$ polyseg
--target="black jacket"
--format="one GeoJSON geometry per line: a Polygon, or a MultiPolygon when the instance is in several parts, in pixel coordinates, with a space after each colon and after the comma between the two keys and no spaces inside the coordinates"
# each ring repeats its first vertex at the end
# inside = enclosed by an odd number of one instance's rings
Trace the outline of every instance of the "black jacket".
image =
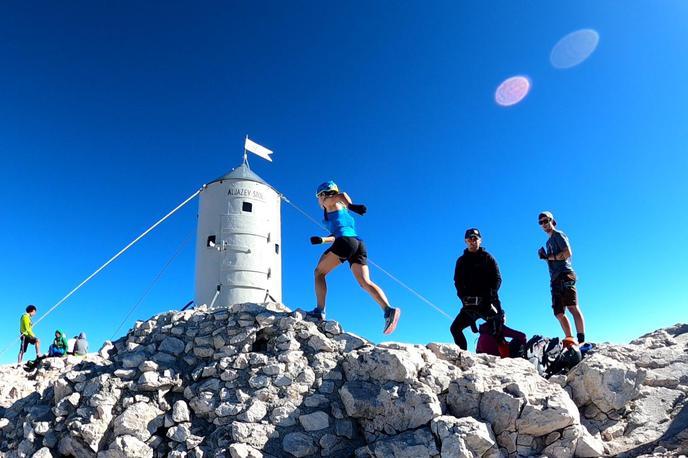
{"type": "Polygon", "coordinates": [[[466,248],[463,254],[457,259],[455,268],[454,281],[458,297],[463,300],[464,297],[475,296],[491,300],[498,298],[497,292],[501,284],[501,275],[496,260],[487,252],[483,248],[479,248],[477,252],[471,252],[466,248]]]}

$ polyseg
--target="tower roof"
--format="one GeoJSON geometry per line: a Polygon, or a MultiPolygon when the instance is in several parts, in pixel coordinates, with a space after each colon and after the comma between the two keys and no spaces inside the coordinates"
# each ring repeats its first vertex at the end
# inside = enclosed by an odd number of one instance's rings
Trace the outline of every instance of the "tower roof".
{"type": "Polygon", "coordinates": [[[222,181],[231,180],[237,180],[252,181],[260,183],[265,185],[270,186],[268,183],[252,171],[250,169],[246,161],[239,166],[235,168],[231,171],[220,177],[208,183],[209,184],[222,181]]]}

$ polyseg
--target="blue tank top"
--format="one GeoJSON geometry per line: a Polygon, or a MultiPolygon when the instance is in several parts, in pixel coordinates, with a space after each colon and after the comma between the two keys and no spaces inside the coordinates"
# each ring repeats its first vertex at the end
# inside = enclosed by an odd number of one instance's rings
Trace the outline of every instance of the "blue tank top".
{"type": "Polygon", "coordinates": [[[337,237],[358,237],[355,228],[355,221],[347,209],[343,208],[336,211],[330,212],[327,213],[327,218],[324,222],[331,234],[337,237]]]}

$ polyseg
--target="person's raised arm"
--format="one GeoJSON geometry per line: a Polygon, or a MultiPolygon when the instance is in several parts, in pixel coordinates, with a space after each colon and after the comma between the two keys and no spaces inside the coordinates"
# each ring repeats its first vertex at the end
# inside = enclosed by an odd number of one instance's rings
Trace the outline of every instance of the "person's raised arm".
{"type": "Polygon", "coordinates": [[[362,204],[354,204],[349,196],[345,193],[341,193],[342,199],[341,201],[346,205],[349,210],[360,215],[364,215],[367,211],[367,207],[362,204]]]}
{"type": "Polygon", "coordinates": [[[336,196],[340,199],[338,200],[348,206],[352,204],[352,201],[348,194],[345,192],[342,192],[336,196]]]}

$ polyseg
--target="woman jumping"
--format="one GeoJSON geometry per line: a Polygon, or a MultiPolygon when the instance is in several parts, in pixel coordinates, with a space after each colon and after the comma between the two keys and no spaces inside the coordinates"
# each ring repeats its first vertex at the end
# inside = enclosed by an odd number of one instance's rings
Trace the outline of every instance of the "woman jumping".
{"type": "Polygon", "coordinates": [[[358,236],[355,229],[355,222],[349,211],[363,215],[367,210],[364,205],[353,204],[349,196],[345,193],[340,193],[336,184],[332,180],[319,185],[316,192],[319,205],[324,211],[324,221],[330,231],[330,235],[326,237],[311,236],[311,244],[333,243],[331,247],[326,250],[320,258],[315,271],[315,286],[317,306],[313,311],[307,312],[309,316],[321,320],[325,319],[325,303],[327,288],[325,276],[344,261],[348,261],[352,272],[361,287],[370,294],[383,310],[385,319],[384,334],[390,334],[395,330],[401,311],[400,309],[391,307],[382,289],[370,280],[369,271],[367,264],[367,252],[364,242],[358,236]]]}

